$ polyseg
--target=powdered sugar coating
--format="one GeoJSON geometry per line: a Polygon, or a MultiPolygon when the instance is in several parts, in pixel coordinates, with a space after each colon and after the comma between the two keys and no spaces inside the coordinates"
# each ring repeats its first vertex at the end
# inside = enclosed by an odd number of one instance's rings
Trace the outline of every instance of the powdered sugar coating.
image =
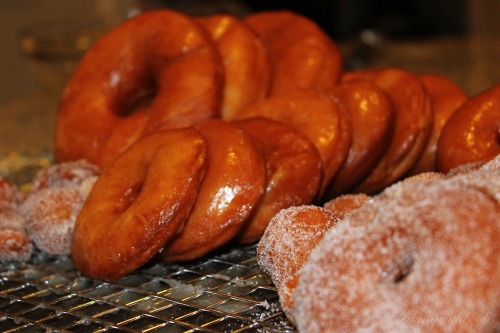
{"type": "Polygon", "coordinates": [[[100,171],[98,167],[84,160],[79,160],[75,161],[71,161],[55,164],[42,169],[37,173],[32,183],[32,192],[46,188],[52,188],[77,187],[95,178],[99,175],[100,171]]]}
{"type": "Polygon", "coordinates": [[[65,188],[45,188],[32,193],[22,205],[20,211],[26,220],[26,230],[29,237],[35,244],[40,249],[50,254],[69,254],[71,245],[76,218],[82,206],[85,199],[77,188],[71,187],[65,188]]]}
{"type": "Polygon", "coordinates": [[[296,310],[294,314],[299,330],[305,332],[427,332],[431,331],[448,332],[468,332],[493,331],[498,324],[498,310],[500,306],[500,259],[497,254],[500,249],[500,207],[490,193],[500,193],[500,172],[489,172],[488,191],[454,180],[425,180],[417,182],[401,182],[388,188],[372,205],[364,206],[330,229],[314,250],[302,270],[295,296],[296,300],[296,310]]]}
{"type": "Polygon", "coordinates": [[[258,261],[263,270],[269,273],[275,285],[279,287],[283,281],[299,270],[307,259],[311,250],[319,241],[324,236],[325,232],[336,224],[338,220],[332,213],[320,207],[309,205],[303,205],[283,209],[276,214],[271,220],[264,234],[259,243],[257,254],[258,261]]]}

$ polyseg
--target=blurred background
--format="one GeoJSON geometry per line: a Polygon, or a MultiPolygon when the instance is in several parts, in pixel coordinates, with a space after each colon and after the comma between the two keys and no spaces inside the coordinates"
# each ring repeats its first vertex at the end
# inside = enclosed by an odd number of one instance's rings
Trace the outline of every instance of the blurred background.
{"type": "Polygon", "coordinates": [[[433,73],[445,76],[454,81],[471,95],[475,94],[500,81],[500,0],[419,0],[404,1],[392,0],[328,0],[288,1],[240,0],[103,0],[81,1],[55,0],[0,0],[0,39],[2,46],[0,56],[0,154],[28,148],[34,145],[51,145],[55,111],[61,88],[79,57],[98,36],[123,20],[142,11],[158,8],[169,8],[185,12],[192,15],[206,15],[223,12],[241,16],[260,10],[289,9],[304,14],[318,23],[338,44],[343,55],[346,69],[354,69],[364,67],[400,67],[416,73],[433,73]]]}

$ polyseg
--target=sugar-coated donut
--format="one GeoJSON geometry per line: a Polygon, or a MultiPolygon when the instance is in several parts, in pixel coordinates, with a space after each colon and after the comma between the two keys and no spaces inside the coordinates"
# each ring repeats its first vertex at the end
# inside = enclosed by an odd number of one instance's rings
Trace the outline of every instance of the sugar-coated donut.
{"type": "Polygon", "coordinates": [[[391,100],[383,90],[371,82],[363,80],[352,80],[354,81],[342,82],[331,90],[333,95],[337,97],[349,113],[352,132],[352,141],[347,157],[330,186],[327,195],[328,199],[340,194],[345,193],[364,180],[373,169],[387,150],[393,136],[394,120],[394,112],[391,100]]]}
{"type": "Polygon", "coordinates": [[[24,261],[28,260],[31,256],[33,251],[33,246],[32,242],[28,237],[25,232],[17,229],[3,228],[0,227],[0,261],[24,261]]]}
{"type": "Polygon", "coordinates": [[[367,195],[363,193],[358,193],[354,194],[347,194],[341,195],[330,200],[324,203],[323,206],[325,209],[331,212],[340,219],[344,218],[349,214],[361,207],[372,202],[373,197],[367,195]]]}
{"type": "Polygon", "coordinates": [[[197,18],[215,42],[221,58],[224,70],[224,83],[221,110],[221,117],[226,120],[233,119],[237,114],[257,101],[261,100],[269,94],[271,82],[271,61],[267,47],[254,31],[247,24],[235,17],[225,14],[219,14],[206,17],[197,18]]]}
{"type": "Polygon", "coordinates": [[[47,253],[57,255],[69,255],[70,251],[77,214],[79,213],[85,198],[79,190],[75,187],[56,187],[52,188],[44,188],[30,194],[26,200],[21,205],[20,211],[25,220],[25,226],[28,237],[33,241],[37,248],[47,253]]]}
{"type": "Polygon", "coordinates": [[[450,117],[461,105],[467,101],[468,97],[464,90],[447,78],[433,74],[426,74],[418,76],[430,96],[434,117],[432,132],[426,147],[415,166],[411,169],[410,174],[416,174],[424,172],[433,172],[438,170],[436,158],[437,143],[442,131],[443,127],[450,117]]]}
{"type": "Polygon", "coordinates": [[[191,17],[165,9],[145,12],[137,15],[118,25],[92,45],[79,63],[63,92],[56,118],[55,141],[55,155],[57,161],[63,161],[84,158],[93,163],[98,163],[101,148],[108,138],[112,130],[142,99],[154,96],[151,106],[150,117],[146,130],[150,132],[170,121],[183,126],[200,120],[218,115],[221,96],[222,67],[218,53],[207,32],[191,17]]]}
{"type": "Polygon", "coordinates": [[[359,331],[386,332],[492,332],[500,326],[500,259],[498,255],[500,248],[500,175],[498,171],[476,172],[447,179],[424,180],[417,182],[401,182],[385,190],[378,200],[357,210],[329,230],[311,254],[301,273],[295,294],[294,317],[300,332],[354,332],[359,331]],[[469,177],[466,183],[463,177],[469,177]]]}
{"type": "Polygon", "coordinates": [[[289,11],[268,11],[248,15],[244,20],[248,24],[255,29],[269,47],[274,68],[271,94],[275,95],[294,90],[307,89],[327,90],[337,83],[342,69],[341,55],[336,45],[329,37],[317,24],[306,17],[289,11]]]}
{"type": "Polygon", "coordinates": [[[371,81],[387,92],[394,106],[395,116],[395,122],[394,133],[388,149],[368,177],[355,187],[356,192],[374,193],[379,191],[403,177],[415,164],[426,146],[432,130],[433,115],[429,96],[422,83],[417,76],[405,70],[397,68],[385,68],[381,69],[367,69],[344,73],[342,78],[343,82],[358,79],[371,81]]]}
{"type": "Polygon", "coordinates": [[[454,168],[462,164],[481,161],[488,161],[500,153],[500,84],[498,84],[471,98],[452,114],[443,128],[437,147],[437,161],[439,170],[445,173],[454,168]]]}
{"type": "Polygon", "coordinates": [[[324,172],[320,194],[321,196],[344,162],[351,146],[351,121],[347,112],[344,107],[338,100],[328,93],[317,90],[299,90],[269,97],[253,105],[239,115],[238,119],[257,117],[263,117],[284,122],[294,127],[308,137],[318,150],[322,160],[324,172]]]}
{"type": "Polygon", "coordinates": [[[279,288],[280,302],[283,309],[292,319],[291,310],[293,306],[293,292],[296,285],[297,274],[307,259],[311,251],[322,238],[324,234],[338,222],[338,218],[329,211],[317,206],[307,205],[291,207],[282,210],[273,217],[259,243],[257,251],[257,257],[260,267],[270,275],[275,286],[279,288]]]}
{"type": "Polygon", "coordinates": [[[92,164],[85,160],[77,160],[59,163],[48,166],[41,169],[37,172],[32,181],[31,192],[35,192],[43,189],[50,188],[83,187],[90,182],[94,181],[100,173],[100,169],[96,165],[92,164]]]}
{"type": "Polygon", "coordinates": [[[266,190],[263,197],[250,217],[236,236],[236,240],[242,243],[249,243],[257,241],[264,233],[272,217],[282,209],[292,206],[311,204],[320,189],[323,170],[320,156],[316,148],[306,136],[291,126],[284,123],[266,118],[255,117],[233,121],[237,126],[250,134],[263,151],[266,164],[267,174],[266,190]]]}
{"type": "Polygon", "coordinates": [[[164,261],[183,261],[197,258],[223,245],[233,238],[252,213],[264,193],[266,185],[266,166],[262,152],[258,148],[249,134],[230,123],[222,120],[211,119],[203,122],[195,126],[207,140],[208,146],[208,165],[206,173],[198,191],[196,201],[182,231],[164,246],[158,257],[164,261]]]}
{"type": "Polygon", "coordinates": [[[109,166],[103,170],[88,197],[77,219],[71,251],[74,266],[87,276],[106,280],[114,280],[129,273],[153,257],[183,226],[190,212],[206,169],[207,144],[205,138],[194,128],[158,131],[142,138],[123,153],[109,166]]]}

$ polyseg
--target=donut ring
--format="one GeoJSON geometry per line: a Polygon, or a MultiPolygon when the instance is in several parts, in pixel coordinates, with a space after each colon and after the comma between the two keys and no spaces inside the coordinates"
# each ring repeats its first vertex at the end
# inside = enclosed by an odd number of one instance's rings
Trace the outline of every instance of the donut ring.
{"type": "Polygon", "coordinates": [[[148,96],[155,95],[151,104],[150,117],[146,130],[150,132],[175,118],[177,124],[187,125],[202,119],[217,116],[221,97],[222,71],[220,59],[217,51],[206,31],[193,18],[168,10],[158,10],[141,13],[127,20],[113,29],[101,38],[86,52],[66,86],[62,96],[56,118],[55,141],[55,156],[57,161],[73,160],[83,158],[93,163],[98,163],[100,150],[117,124],[128,115],[132,107],[148,96]]]}
{"type": "Polygon", "coordinates": [[[386,92],[394,105],[395,117],[394,132],[389,147],[376,166],[371,172],[368,177],[355,187],[354,192],[374,193],[379,191],[403,177],[415,164],[426,146],[431,133],[433,117],[429,96],[422,83],[417,76],[398,68],[386,68],[384,69],[369,69],[345,73],[342,79],[343,82],[358,79],[363,79],[373,82],[386,92]]]}
{"type": "Polygon", "coordinates": [[[284,11],[267,11],[247,16],[244,21],[257,31],[259,35],[270,48],[271,60],[274,67],[271,94],[275,95],[290,91],[305,89],[329,90],[338,81],[342,68],[341,55],[336,45],[320,27],[306,17],[292,12],[284,11]]]}
{"type": "Polygon", "coordinates": [[[208,165],[206,174],[200,186],[196,201],[182,232],[174,237],[160,252],[159,258],[164,261],[183,261],[197,258],[224,244],[233,238],[253,211],[264,193],[266,185],[266,171],[264,157],[248,134],[230,123],[222,120],[210,119],[195,126],[208,141],[208,165]]]}
{"type": "Polygon", "coordinates": [[[89,277],[107,280],[114,280],[129,273],[143,264],[155,255],[183,226],[194,202],[206,169],[206,139],[194,128],[184,128],[157,132],[142,138],[117,158],[110,166],[103,170],[88,197],[77,218],[71,252],[75,267],[89,277]]]}
{"type": "Polygon", "coordinates": [[[273,96],[255,104],[240,114],[237,119],[256,117],[263,117],[284,122],[294,127],[308,137],[318,150],[322,160],[324,173],[321,189],[318,195],[321,196],[324,191],[341,167],[351,147],[351,123],[349,115],[343,106],[338,100],[328,93],[315,90],[300,90],[273,96]]]}
{"type": "MultiPolygon", "coordinates": [[[[295,295],[295,306],[294,315],[299,331],[308,332],[326,332],[334,329],[340,332],[353,332],[359,330],[378,332],[411,332],[422,331],[457,332],[493,332],[498,322],[500,263],[498,257],[500,233],[500,205],[482,190],[450,183],[443,187],[444,182],[439,180],[407,183],[402,183],[392,190],[392,194],[358,210],[329,231],[311,253],[309,260],[302,269],[295,295]],[[475,320],[431,320],[450,317],[469,313],[475,320]],[[423,320],[410,320],[415,315],[423,320]]],[[[499,191],[499,173],[491,174],[490,183],[495,183],[495,192],[499,191]]]]}
{"type": "Polygon", "coordinates": [[[354,80],[349,82],[343,82],[337,85],[331,90],[332,94],[338,98],[348,112],[351,120],[352,136],[351,146],[345,161],[328,189],[328,198],[332,198],[351,189],[365,179],[387,150],[393,135],[394,123],[394,112],[392,104],[386,93],[380,88],[371,82],[363,80],[354,80]]]}
{"type": "Polygon", "coordinates": [[[433,127],[431,135],[428,141],[427,145],[417,163],[410,172],[411,176],[424,172],[433,172],[438,170],[436,158],[437,143],[445,124],[453,113],[463,104],[467,101],[468,97],[466,93],[461,88],[451,81],[439,75],[427,74],[418,76],[428,92],[430,97],[434,116],[433,127]]]}
{"type": "Polygon", "coordinates": [[[462,164],[481,161],[485,162],[500,154],[500,84],[497,84],[470,99],[455,112],[450,117],[444,126],[438,142],[437,155],[437,159],[439,170],[445,173],[454,168],[462,164]]]}
{"type": "Polygon", "coordinates": [[[221,57],[224,70],[224,84],[221,111],[221,117],[226,120],[232,119],[243,110],[257,101],[261,100],[269,94],[271,80],[271,65],[268,51],[262,40],[257,35],[255,31],[242,21],[232,16],[220,14],[207,17],[201,17],[197,19],[210,34],[212,39],[215,43],[221,57]]]}
{"type": "Polygon", "coordinates": [[[267,176],[267,183],[264,195],[253,213],[236,236],[236,240],[242,243],[251,243],[260,239],[264,233],[272,217],[282,209],[292,206],[311,204],[320,189],[323,170],[320,156],[317,150],[308,138],[291,126],[284,123],[266,118],[257,117],[233,121],[237,126],[250,134],[263,151],[266,164],[267,176]]]}

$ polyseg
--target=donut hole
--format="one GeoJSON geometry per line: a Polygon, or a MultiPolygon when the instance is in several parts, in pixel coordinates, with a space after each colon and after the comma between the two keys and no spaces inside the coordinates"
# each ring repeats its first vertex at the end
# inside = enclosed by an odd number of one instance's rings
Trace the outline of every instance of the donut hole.
{"type": "Polygon", "coordinates": [[[401,283],[405,281],[408,276],[413,272],[415,261],[413,255],[411,255],[399,261],[390,267],[388,270],[384,271],[382,275],[387,278],[389,282],[396,285],[401,283]]]}
{"type": "Polygon", "coordinates": [[[121,199],[123,210],[125,210],[133,204],[141,192],[143,187],[143,182],[134,184],[127,189],[124,193],[121,199]]]}

